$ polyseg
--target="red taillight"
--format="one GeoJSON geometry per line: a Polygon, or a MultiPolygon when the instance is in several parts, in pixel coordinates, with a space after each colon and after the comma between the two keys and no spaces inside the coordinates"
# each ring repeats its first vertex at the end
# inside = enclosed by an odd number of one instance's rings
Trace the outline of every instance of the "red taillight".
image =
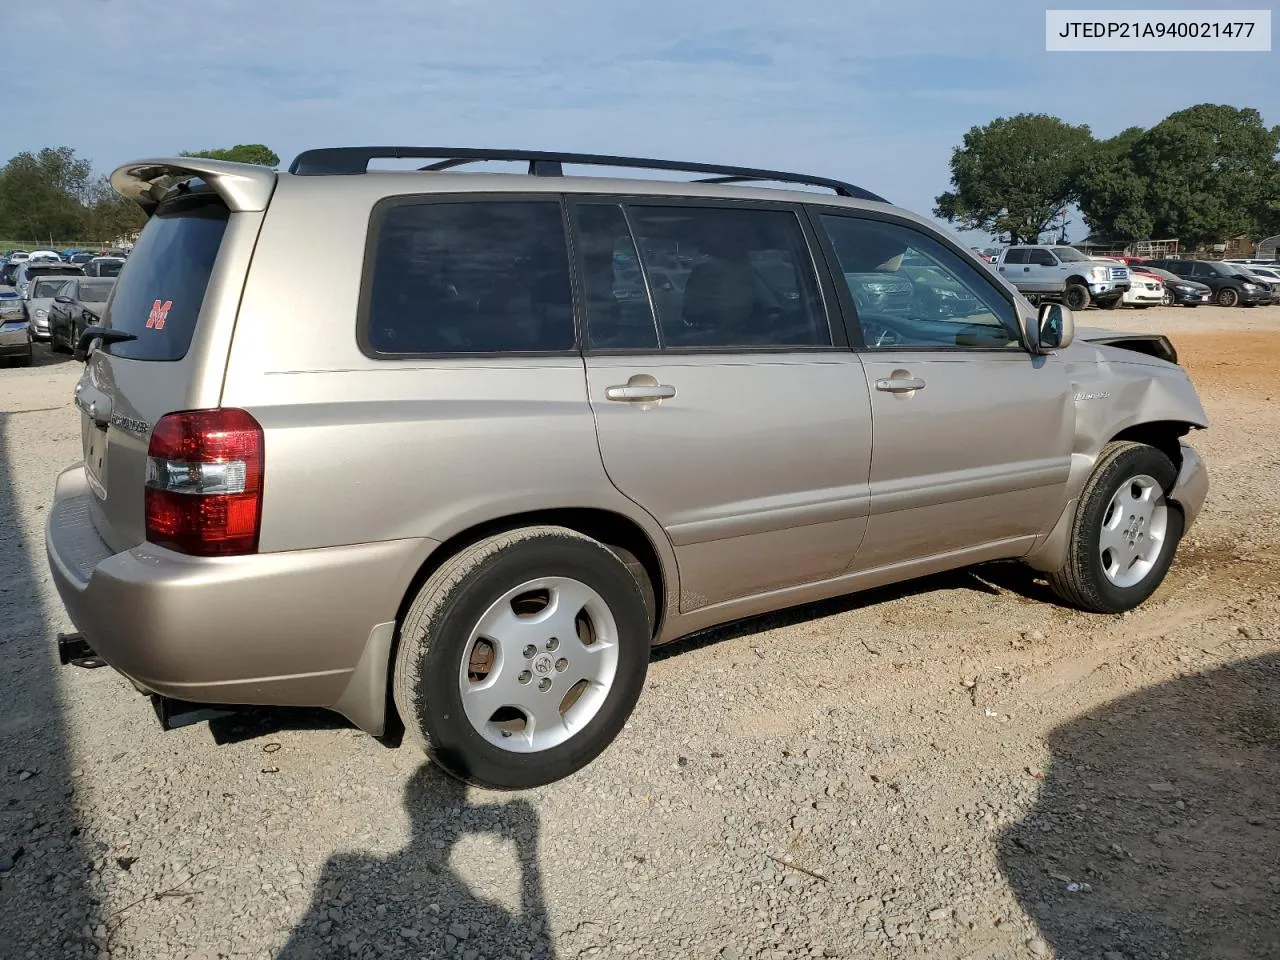
{"type": "Polygon", "coordinates": [[[264,435],[261,427],[248,412],[236,409],[215,409],[168,414],[155,425],[149,445],[145,495],[146,534],[148,541],[191,555],[218,556],[255,553],[258,547],[264,464],[264,435]]]}

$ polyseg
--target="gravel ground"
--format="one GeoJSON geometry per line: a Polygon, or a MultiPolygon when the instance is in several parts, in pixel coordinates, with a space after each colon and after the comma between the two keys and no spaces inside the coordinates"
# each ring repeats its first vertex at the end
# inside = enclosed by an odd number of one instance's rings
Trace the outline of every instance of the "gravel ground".
{"type": "Polygon", "coordinates": [[[560,784],[516,795],[465,789],[441,777],[410,749],[388,749],[327,714],[265,710],[162,734],[146,701],[113,672],[56,668],[52,636],[69,625],[46,574],[41,527],[56,471],[78,458],[78,426],[68,400],[79,366],[42,354],[36,369],[0,371],[0,659],[10,680],[0,698],[0,958],[432,957],[497,960],[520,957],[755,958],[835,957],[1280,958],[1280,469],[1280,308],[1089,312],[1086,323],[1169,330],[1200,388],[1214,426],[1195,438],[1213,473],[1211,500],[1164,586],[1144,608],[1123,618],[1082,615],[1049,602],[1043,584],[1015,565],[993,565],[737,624],[656,652],[642,703],[620,739],[590,768],[560,784]]]}

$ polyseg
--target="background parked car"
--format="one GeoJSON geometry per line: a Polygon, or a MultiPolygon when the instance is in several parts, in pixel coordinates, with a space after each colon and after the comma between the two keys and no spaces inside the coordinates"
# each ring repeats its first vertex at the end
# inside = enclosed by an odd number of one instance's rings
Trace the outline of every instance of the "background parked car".
{"type": "Polygon", "coordinates": [[[81,267],[59,261],[32,260],[22,263],[15,274],[13,285],[19,294],[25,298],[30,283],[39,276],[80,276],[83,272],[81,267]]]}
{"type": "Polygon", "coordinates": [[[30,366],[33,360],[33,348],[26,321],[21,312],[21,302],[13,293],[0,293],[0,360],[6,360],[18,366],[30,366]]]}
{"type": "Polygon", "coordinates": [[[1273,300],[1276,294],[1277,288],[1280,288],[1280,267],[1274,266],[1265,266],[1254,264],[1244,267],[1249,273],[1267,283],[1272,288],[1273,300]]]}
{"type": "Polygon", "coordinates": [[[124,258],[116,257],[95,256],[84,265],[84,272],[86,277],[117,277],[125,262],[124,258]]]}
{"type": "Polygon", "coordinates": [[[1216,261],[1169,259],[1149,260],[1150,265],[1165,269],[1182,278],[1193,280],[1209,286],[1213,292],[1214,302],[1224,306],[1251,306],[1270,303],[1272,299],[1271,292],[1236,273],[1231,265],[1216,261]]]}
{"type": "Polygon", "coordinates": [[[1124,305],[1140,309],[1164,304],[1166,295],[1163,279],[1155,274],[1147,272],[1141,267],[1135,266],[1130,268],[1131,284],[1130,289],[1125,293],[1122,301],[1124,305]]]}
{"type": "Polygon", "coordinates": [[[0,284],[9,285],[13,285],[15,280],[16,273],[19,268],[26,259],[25,253],[21,258],[13,257],[7,259],[0,268],[0,284]]]}
{"type": "Polygon", "coordinates": [[[58,252],[46,249],[31,251],[28,260],[34,261],[62,262],[63,258],[58,252]]]}
{"type": "Polygon", "coordinates": [[[49,320],[51,345],[55,351],[62,349],[73,350],[85,328],[98,323],[115,281],[109,278],[78,278],[67,281],[58,291],[51,308],[49,320]]]}
{"type": "Polygon", "coordinates": [[[1147,264],[1135,264],[1132,269],[1160,277],[1163,281],[1165,292],[1164,304],[1168,306],[1177,305],[1192,307],[1213,302],[1213,290],[1207,285],[1193,280],[1185,279],[1170,271],[1147,264]]]}
{"type": "Polygon", "coordinates": [[[1274,282],[1259,274],[1256,267],[1252,265],[1228,264],[1224,262],[1223,264],[1245,280],[1263,288],[1274,297],[1275,291],[1274,282]]]}
{"type": "Polygon", "coordinates": [[[93,253],[80,251],[63,258],[68,262],[78,265],[85,265],[97,256],[93,253]]]}
{"type": "Polygon", "coordinates": [[[50,340],[50,323],[49,318],[54,299],[60,289],[68,282],[65,276],[58,275],[36,277],[28,289],[28,294],[21,302],[25,308],[25,318],[34,340],[42,342],[50,340]]]}

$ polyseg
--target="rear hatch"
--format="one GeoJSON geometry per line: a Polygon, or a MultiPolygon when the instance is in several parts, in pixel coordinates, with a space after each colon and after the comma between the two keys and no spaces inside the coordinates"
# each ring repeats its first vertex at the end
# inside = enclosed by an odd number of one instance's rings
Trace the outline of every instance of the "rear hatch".
{"type": "Polygon", "coordinates": [[[131,340],[106,337],[90,355],[76,390],[86,474],[93,495],[91,514],[100,536],[117,553],[146,540],[144,496],[151,431],[161,418],[176,411],[217,408],[238,303],[253,247],[276,176],[272,170],[238,164],[183,159],[142,162],[122,168],[111,177],[114,188],[142,204],[150,216],[102,311],[101,326],[131,336],[131,340]]]}

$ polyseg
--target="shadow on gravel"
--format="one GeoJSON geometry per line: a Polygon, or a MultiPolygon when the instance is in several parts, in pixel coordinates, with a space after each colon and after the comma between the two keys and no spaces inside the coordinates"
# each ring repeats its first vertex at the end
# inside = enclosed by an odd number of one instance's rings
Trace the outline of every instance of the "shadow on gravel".
{"type": "Polygon", "coordinates": [[[1062,604],[1045,584],[1038,579],[1041,575],[1020,563],[1002,561],[969,568],[964,568],[759,615],[700,631],[654,649],[651,660],[655,662],[701,647],[770,630],[788,627],[895,600],[946,590],[967,590],[994,596],[1009,591],[1028,601],[1062,604]]]}
{"type": "Polygon", "coordinates": [[[997,844],[1002,868],[1019,899],[1059,958],[1257,960],[1280,958],[1280,710],[1280,655],[1268,655],[1142,690],[1056,728],[1047,739],[1053,755],[1038,802],[1026,818],[1002,833],[997,844]]]}
{"type": "Polygon", "coordinates": [[[406,848],[387,858],[343,854],[332,857],[325,867],[308,912],[278,956],[280,960],[320,960],[334,956],[508,958],[547,960],[556,956],[547,926],[538,851],[539,825],[537,810],[520,797],[499,802],[475,804],[467,800],[467,788],[427,763],[416,772],[406,786],[405,801],[413,833],[406,848]],[[519,913],[477,895],[448,863],[454,846],[471,834],[511,843],[519,865],[519,913]]]}
{"type": "Polygon", "coordinates": [[[15,462],[27,437],[21,436],[21,414],[0,414],[0,649],[3,683],[0,693],[0,957],[64,958],[97,957],[97,950],[83,931],[96,927],[96,907],[88,889],[88,864],[74,807],[68,756],[68,734],[55,677],[57,666],[52,625],[46,622],[39,596],[37,569],[45,564],[42,538],[25,533],[21,511],[35,505],[18,501],[24,480],[15,473],[15,462]]]}

